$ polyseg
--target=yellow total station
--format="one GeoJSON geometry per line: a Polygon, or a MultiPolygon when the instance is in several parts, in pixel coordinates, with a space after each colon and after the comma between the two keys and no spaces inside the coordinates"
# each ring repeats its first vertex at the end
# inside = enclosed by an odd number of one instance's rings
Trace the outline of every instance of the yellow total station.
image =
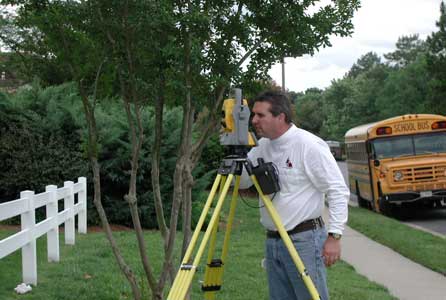
{"type": "Polygon", "coordinates": [[[241,98],[241,89],[234,89],[234,98],[225,99],[222,108],[222,131],[220,137],[220,143],[225,146],[240,146],[253,147],[257,145],[257,141],[253,133],[249,131],[249,122],[250,112],[247,100],[241,98]]]}

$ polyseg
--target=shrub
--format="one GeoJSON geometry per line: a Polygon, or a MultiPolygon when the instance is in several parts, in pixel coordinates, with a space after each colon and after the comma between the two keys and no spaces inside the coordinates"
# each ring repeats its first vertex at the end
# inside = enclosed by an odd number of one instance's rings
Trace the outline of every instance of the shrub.
{"type": "MultiPolygon", "coordinates": [[[[17,198],[21,190],[33,190],[37,193],[43,191],[46,185],[53,184],[60,186],[67,180],[74,180],[81,175],[91,178],[86,152],[87,146],[87,133],[85,119],[80,98],[74,84],[66,84],[43,89],[35,82],[32,86],[22,88],[12,97],[0,93],[0,166],[3,171],[0,175],[0,200],[9,201],[17,198]]],[[[132,226],[129,208],[123,197],[128,191],[131,151],[127,119],[119,98],[106,98],[98,102],[96,109],[96,120],[99,133],[99,161],[101,168],[101,187],[103,204],[111,223],[132,226]]],[[[182,120],[182,109],[177,107],[165,111],[163,135],[161,150],[160,173],[161,195],[163,200],[165,215],[169,216],[173,188],[172,175],[174,171],[179,143],[182,120]]],[[[154,111],[148,106],[142,114],[145,137],[141,154],[137,180],[137,192],[139,209],[143,226],[147,228],[157,227],[151,182],[151,157],[153,140],[154,111]]],[[[193,190],[193,198],[203,202],[203,197],[199,195],[205,191],[217,167],[218,141],[214,139],[204,151],[205,163],[199,163],[194,171],[195,183],[193,190]]],[[[89,224],[98,224],[99,220],[92,204],[92,196],[89,196],[89,224]]],[[[89,180],[89,195],[93,195],[93,183],[89,180]]]]}
{"type": "MultiPolygon", "coordinates": [[[[61,186],[65,180],[75,180],[80,176],[85,176],[88,168],[88,163],[79,147],[80,143],[79,128],[75,125],[68,112],[60,110],[60,118],[63,122],[52,123],[50,117],[53,113],[35,104],[36,112],[13,104],[17,99],[11,100],[3,95],[0,100],[3,104],[0,113],[0,167],[2,171],[0,175],[0,200],[5,201],[13,200],[19,197],[19,192],[23,190],[33,190],[37,193],[43,191],[46,185],[53,184],[61,186]]],[[[18,94],[16,98],[20,99],[24,94],[18,94]]]]}

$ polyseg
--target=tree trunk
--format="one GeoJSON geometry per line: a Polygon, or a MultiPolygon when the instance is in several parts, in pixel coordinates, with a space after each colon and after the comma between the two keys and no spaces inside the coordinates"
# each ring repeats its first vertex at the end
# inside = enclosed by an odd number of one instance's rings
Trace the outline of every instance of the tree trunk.
{"type": "Polygon", "coordinates": [[[170,227],[168,238],[167,247],[165,253],[165,257],[159,282],[158,287],[164,286],[171,264],[172,266],[174,245],[176,234],[176,230],[178,222],[179,211],[181,206],[182,196],[182,186],[176,183],[181,182],[182,178],[182,166],[184,163],[184,158],[180,157],[177,161],[176,167],[174,173],[174,181],[173,179],[174,186],[173,197],[171,211],[169,229],[170,227]]]}
{"type": "Polygon", "coordinates": [[[120,269],[126,277],[130,284],[134,300],[140,300],[142,296],[138,286],[138,281],[135,275],[132,270],[125,261],[117,244],[115,240],[104,209],[102,205],[101,198],[100,183],[99,164],[96,158],[92,158],[91,162],[94,175],[94,203],[101,221],[105,234],[111,246],[114,255],[120,269]]]}
{"type": "Polygon", "coordinates": [[[184,256],[189,245],[192,233],[191,228],[192,206],[192,194],[193,178],[191,170],[193,169],[189,158],[188,164],[184,166],[184,172],[182,185],[183,195],[183,240],[181,256],[184,256]]]}
{"type": "Polygon", "coordinates": [[[152,149],[152,168],[151,172],[152,184],[157,221],[159,228],[161,234],[164,240],[164,247],[166,250],[167,246],[168,234],[169,234],[165,219],[163,205],[161,197],[161,193],[159,177],[159,166],[160,160],[161,144],[163,129],[163,119],[164,97],[163,93],[165,84],[163,77],[161,80],[160,94],[158,98],[155,102],[155,116],[154,141],[152,149]]]}
{"type": "Polygon", "coordinates": [[[180,146],[173,181],[174,188],[172,206],[170,220],[170,228],[162,275],[161,275],[159,284],[163,286],[169,269],[172,265],[173,257],[173,252],[179,213],[184,197],[185,192],[184,187],[185,174],[185,169],[190,169],[188,166],[190,161],[190,157],[192,134],[192,126],[194,110],[193,111],[190,94],[189,92],[183,107],[183,117],[180,146]]]}
{"type": "MultiPolygon", "coordinates": [[[[140,114],[140,110],[135,94],[133,98],[134,103],[132,104],[131,105],[126,95],[123,95],[123,99],[129,125],[132,148],[131,169],[128,194],[123,198],[128,202],[138,244],[138,248],[143,266],[149,286],[152,291],[156,289],[157,284],[147,254],[143,232],[139,216],[137,201],[136,185],[136,181],[139,164],[139,158],[144,136],[140,114]],[[133,104],[134,110],[134,117],[131,108],[133,104]]],[[[125,92],[125,85],[122,78],[121,86],[125,92]]]]}
{"type": "Polygon", "coordinates": [[[111,246],[114,255],[120,269],[127,279],[130,284],[134,300],[140,300],[142,296],[138,286],[138,283],[134,273],[126,263],[119,249],[115,240],[104,209],[102,205],[101,196],[100,173],[100,167],[97,156],[97,139],[98,139],[94,108],[90,103],[87,95],[80,81],[78,85],[82,100],[87,123],[88,125],[88,154],[92,169],[93,174],[94,192],[94,204],[97,210],[105,235],[111,246]]]}

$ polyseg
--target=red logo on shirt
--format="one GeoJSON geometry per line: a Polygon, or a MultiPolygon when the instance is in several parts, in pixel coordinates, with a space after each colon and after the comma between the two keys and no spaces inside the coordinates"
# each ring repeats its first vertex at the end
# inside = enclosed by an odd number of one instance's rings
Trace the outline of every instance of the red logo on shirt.
{"type": "Polygon", "coordinates": [[[286,162],[286,164],[288,168],[292,168],[293,167],[292,163],[289,158],[288,158],[286,162]]]}

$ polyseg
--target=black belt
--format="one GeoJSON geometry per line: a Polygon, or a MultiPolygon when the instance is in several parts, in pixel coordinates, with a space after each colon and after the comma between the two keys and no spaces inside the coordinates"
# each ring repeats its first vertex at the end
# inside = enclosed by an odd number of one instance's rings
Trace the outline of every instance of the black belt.
{"type": "MultiPolygon", "coordinates": [[[[292,229],[288,231],[287,230],[288,236],[289,235],[310,230],[312,230],[324,227],[324,223],[322,217],[318,217],[318,218],[308,220],[301,223],[296,226],[292,229]]],[[[280,235],[278,231],[273,231],[267,230],[267,237],[270,238],[280,238],[280,235]]]]}

